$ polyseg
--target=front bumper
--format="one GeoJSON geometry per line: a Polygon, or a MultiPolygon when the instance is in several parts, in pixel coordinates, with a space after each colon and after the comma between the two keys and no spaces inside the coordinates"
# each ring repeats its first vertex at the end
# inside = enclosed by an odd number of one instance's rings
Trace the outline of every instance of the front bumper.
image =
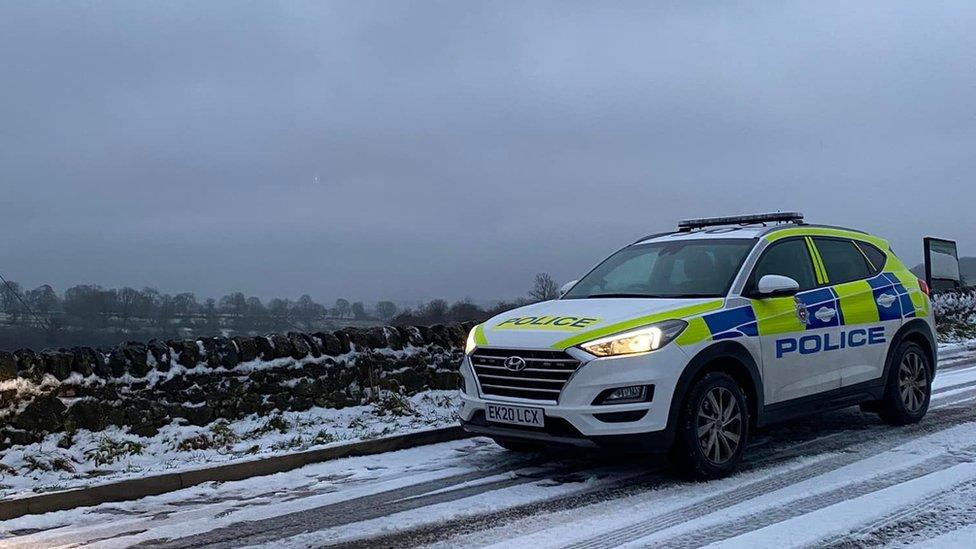
{"type": "Polygon", "coordinates": [[[463,427],[470,432],[488,436],[525,439],[550,444],[590,447],[601,446],[633,446],[635,450],[667,450],[663,446],[670,446],[670,437],[667,432],[671,401],[678,380],[689,358],[678,345],[669,345],[657,351],[641,355],[598,359],[576,348],[566,350],[582,363],[564,387],[556,403],[514,398],[483,395],[469,360],[465,358],[461,371],[465,383],[460,414],[463,427]],[[543,409],[547,427],[543,429],[488,423],[484,418],[485,406],[489,401],[543,409]],[[632,385],[650,385],[654,387],[652,400],[648,402],[612,405],[592,405],[593,401],[605,390],[632,385]]]}

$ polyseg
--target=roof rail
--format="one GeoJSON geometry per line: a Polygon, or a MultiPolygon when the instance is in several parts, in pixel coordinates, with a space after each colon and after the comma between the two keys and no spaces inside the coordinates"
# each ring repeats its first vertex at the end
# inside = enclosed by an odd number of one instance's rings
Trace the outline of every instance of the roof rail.
{"type": "Polygon", "coordinates": [[[786,223],[803,224],[804,217],[802,213],[796,212],[777,212],[775,213],[766,213],[735,216],[689,219],[683,220],[678,223],[678,230],[682,232],[688,232],[695,229],[714,226],[776,223],[786,223]]]}

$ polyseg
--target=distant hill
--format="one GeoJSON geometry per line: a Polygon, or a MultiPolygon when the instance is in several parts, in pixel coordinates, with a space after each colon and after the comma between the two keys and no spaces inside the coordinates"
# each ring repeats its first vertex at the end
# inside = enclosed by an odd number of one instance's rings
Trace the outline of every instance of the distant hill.
{"type": "MultiPolygon", "coordinates": [[[[964,284],[976,284],[976,257],[963,257],[959,259],[960,267],[960,273],[964,281],[964,284]]],[[[924,265],[920,264],[912,268],[911,270],[917,277],[924,278],[924,265]]]]}

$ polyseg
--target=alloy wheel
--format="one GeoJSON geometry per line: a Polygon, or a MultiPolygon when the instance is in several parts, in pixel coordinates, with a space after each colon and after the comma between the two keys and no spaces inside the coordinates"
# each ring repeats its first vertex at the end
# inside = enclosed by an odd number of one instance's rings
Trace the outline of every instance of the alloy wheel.
{"type": "Polygon", "coordinates": [[[908,352],[904,356],[899,369],[899,389],[903,403],[907,411],[914,414],[922,408],[925,402],[928,382],[925,366],[921,357],[915,352],[908,352]]]}
{"type": "Polygon", "coordinates": [[[739,403],[730,390],[723,387],[713,387],[706,394],[699,404],[697,419],[697,434],[701,451],[709,461],[718,464],[728,461],[736,452],[740,443],[743,425],[739,403]]]}

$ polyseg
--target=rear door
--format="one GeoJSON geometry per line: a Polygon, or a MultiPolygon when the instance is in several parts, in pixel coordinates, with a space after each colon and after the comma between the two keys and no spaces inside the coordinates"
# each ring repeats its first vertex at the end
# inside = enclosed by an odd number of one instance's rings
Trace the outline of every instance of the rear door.
{"type": "Polygon", "coordinates": [[[757,319],[761,347],[765,402],[771,404],[809,395],[840,387],[840,371],[831,354],[822,352],[825,339],[837,339],[839,322],[836,310],[830,315],[830,309],[835,309],[835,297],[825,285],[824,275],[814,262],[814,247],[807,237],[793,237],[777,241],[764,250],[752,272],[747,288],[754,289],[762,276],[773,274],[791,277],[800,284],[800,292],[795,297],[753,298],[751,303],[757,319]]]}
{"type": "Polygon", "coordinates": [[[828,279],[831,291],[837,296],[841,330],[839,339],[832,344],[840,348],[834,355],[840,368],[841,386],[847,386],[880,378],[883,374],[884,363],[889,342],[902,324],[901,282],[891,274],[882,272],[887,256],[883,251],[868,243],[845,238],[827,237],[812,237],[819,259],[828,279]]]}

